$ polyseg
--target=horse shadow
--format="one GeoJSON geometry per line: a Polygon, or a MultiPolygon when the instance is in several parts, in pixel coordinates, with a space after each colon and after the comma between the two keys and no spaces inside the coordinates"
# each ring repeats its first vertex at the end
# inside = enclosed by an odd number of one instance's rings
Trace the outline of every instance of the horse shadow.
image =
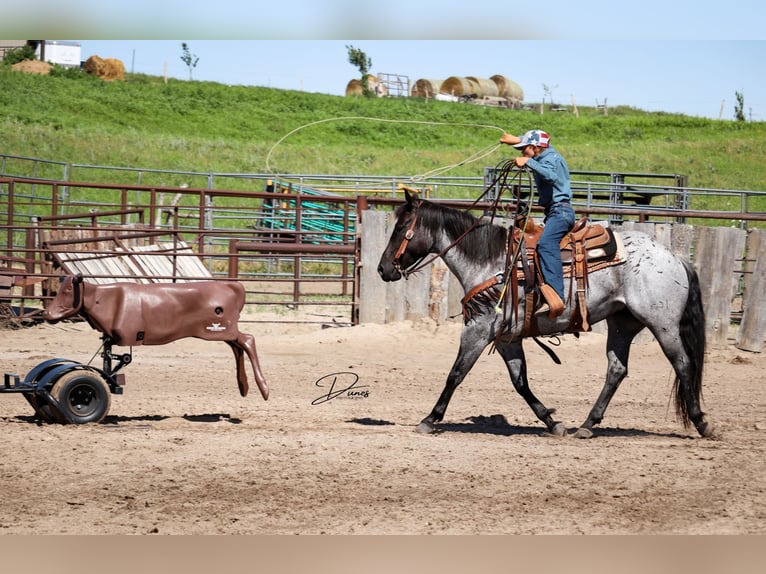
{"type": "MultiPolygon", "coordinates": [[[[141,415],[133,416],[107,415],[101,423],[106,426],[116,427],[123,423],[146,423],[157,422],[173,418],[182,418],[190,422],[201,423],[227,422],[231,424],[240,424],[244,421],[237,417],[233,417],[227,413],[206,413],[202,414],[186,414],[178,417],[163,415],[141,415]]],[[[59,424],[57,423],[46,423],[34,415],[17,415],[14,418],[20,421],[40,426],[46,424],[59,424]]]]}
{"type": "MultiPolygon", "coordinates": [[[[227,422],[231,424],[240,424],[244,421],[237,417],[233,417],[227,413],[205,413],[201,414],[185,414],[179,417],[189,422],[202,423],[227,422]]],[[[129,416],[109,415],[104,418],[103,423],[116,425],[120,423],[141,422],[156,422],[178,417],[162,415],[147,415],[129,416]]]]}
{"type": "MultiPolygon", "coordinates": [[[[496,414],[489,416],[480,415],[466,418],[464,422],[457,422],[437,423],[435,434],[450,433],[484,434],[499,436],[552,436],[543,428],[539,426],[519,425],[511,425],[503,414],[496,414]]],[[[594,438],[604,437],[617,438],[631,438],[644,437],[684,439],[693,439],[694,437],[673,432],[658,432],[632,428],[599,427],[594,430],[594,438]]],[[[396,423],[377,419],[362,418],[345,421],[366,426],[374,426],[395,425],[396,423]]],[[[572,428],[567,430],[566,438],[575,433],[577,428],[572,428]]]]}

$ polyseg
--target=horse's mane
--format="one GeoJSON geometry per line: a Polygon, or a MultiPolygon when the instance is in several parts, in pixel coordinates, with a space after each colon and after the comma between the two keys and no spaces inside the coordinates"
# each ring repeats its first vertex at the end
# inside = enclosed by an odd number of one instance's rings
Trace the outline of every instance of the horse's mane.
{"type": "Polygon", "coordinates": [[[468,258],[480,263],[485,262],[489,263],[496,260],[504,255],[507,235],[507,230],[499,225],[491,224],[489,220],[478,221],[478,218],[466,211],[459,210],[426,201],[422,201],[418,209],[420,223],[430,231],[444,230],[451,241],[455,241],[470,228],[476,226],[452,248],[461,253],[468,258]]]}

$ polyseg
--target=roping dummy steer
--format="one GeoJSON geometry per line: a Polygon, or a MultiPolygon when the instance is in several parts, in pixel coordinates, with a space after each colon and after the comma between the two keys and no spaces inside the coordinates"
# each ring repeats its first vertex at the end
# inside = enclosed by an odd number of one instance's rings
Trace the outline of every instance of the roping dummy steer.
{"type": "Polygon", "coordinates": [[[57,295],[45,310],[45,320],[54,323],[79,313],[94,328],[110,338],[113,344],[121,346],[160,345],[187,337],[226,342],[232,349],[236,357],[237,377],[240,393],[243,397],[247,395],[249,388],[244,362],[244,353],[249,357],[257,384],[264,399],[268,399],[269,390],[258,361],[254,337],[238,330],[237,322],[245,302],[245,291],[241,283],[206,281],[200,282],[137,284],[125,282],[99,285],[83,282],[81,276],[66,276],[57,295]]]}

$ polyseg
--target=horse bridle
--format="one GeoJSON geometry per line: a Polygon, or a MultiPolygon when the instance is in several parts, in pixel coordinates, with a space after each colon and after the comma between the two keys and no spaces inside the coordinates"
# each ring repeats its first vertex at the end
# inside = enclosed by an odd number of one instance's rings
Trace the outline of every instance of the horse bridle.
{"type": "Polygon", "coordinates": [[[409,226],[402,241],[393,258],[393,267],[406,279],[410,275],[425,267],[435,260],[444,255],[455,246],[466,236],[478,226],[479,226],[482,220],[478,219],[464,232],[456,239],[440,252],[435,254],[430,258],[426,260],[426,255],[413,262],[409,267],[405,269],[401,266],[400,259],[406,250],[410,241],[414,235],[414,231],[417,223],[417,213],[415,212],[412,221],[409,226]]]}
{"type": "Polygon", "coordinates": [[[422,261],[425,256],[417,260],[406,269],[401,266],[400,259],[405,252],[411,239],[414,235],[415,227],[417,223],[418,215],[415,211],[412,221],[409,226],[400,245],[399,246],[393,258],[393,267],[405,278],[418,269],[412,269],[415,267],[422,261]]]}

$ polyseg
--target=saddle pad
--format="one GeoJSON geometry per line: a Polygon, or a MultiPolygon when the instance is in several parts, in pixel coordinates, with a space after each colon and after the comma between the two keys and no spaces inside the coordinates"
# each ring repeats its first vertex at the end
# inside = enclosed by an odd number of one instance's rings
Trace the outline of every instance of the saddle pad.
{"type": "MultiPolygon", "coordinates": [[[[620,236],[614,233],[609,229],[612,240],[609,244],[603,247],[598,247],[592,250],[587,250],[587,267],[588,273],[612,266],[624,263],[626,260],[626,254],[623,242],[620,236]]],[[[562,252],[562,260],[564,264],[564,277],[572,277],[575,267],[571,257],[571,252],[569,252],[569,258],[565,262],[564,257],[567,252],[562,252]]]]}

